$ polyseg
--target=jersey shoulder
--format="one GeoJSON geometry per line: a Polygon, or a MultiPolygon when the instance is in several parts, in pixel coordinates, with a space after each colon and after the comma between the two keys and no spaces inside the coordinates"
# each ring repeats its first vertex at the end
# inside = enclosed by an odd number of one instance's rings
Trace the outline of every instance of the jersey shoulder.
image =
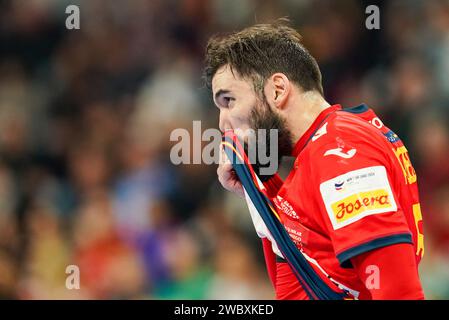
{"type": "Polygon", "coordinates": [[[381,122],[369,108],[366,114],[355,114],[345,111],[339,111],[335,112],[328,117],[313,135],[305,149],[302,157],[303,163],[307,163],[307,169],[310,175],[317,177],[317,183],[358,169],[382,166],[389,170],[392,163],[390,152],[391,146],[380,127],[381,122]]]}
{"type": "Polygon", "coordinates": [[[306,147],[312,154],[327,146],[335,145],[337,147],[343,148],[347,145],[358,147],[363,147],[367,148],[371,147],[381,152],[387,145],[384,131],[390,130],[384,126],[382,122],[371,109],[366,108],[361,112],[355,112],[340,110],[335,112],[328,117],[320,126],[310,139],[309,143],[306,147]]]}

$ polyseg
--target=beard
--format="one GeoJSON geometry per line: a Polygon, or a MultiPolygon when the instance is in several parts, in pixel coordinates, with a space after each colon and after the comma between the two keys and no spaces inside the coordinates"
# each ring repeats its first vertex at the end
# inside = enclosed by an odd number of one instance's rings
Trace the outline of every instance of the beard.
{"type": "Polygon", "coordinates": [[[255,172],[259,177],[262,182],[266,181],[277,172],[271,172],[267,175],[266,171],[273,165],[272,161],[278,161],[274,166],[278,169],[282,157],[291,155],[293,148],[293,143],[290,131],[287,126],[286,121],[281,115],[273,111],[267,102],[264,95],[262,102],[255,106],[252,110],[250,116],[250,126],[256,133],[253,139],[244,144],[245,152],[249,154],[248,144],[254,143],[254,150],[256,150],[256,155],[252,160],[250,156],[251,163],[255,172]],[[267,163],[261,163],[260,158],[261,160],[260,154],[262,151],[270,161],[267,163]],[[273,141],[273,131],[276,137],[278,138],[273,141]],[[265,129],[264,131],[260,131],[259,129],[265,129]]]}

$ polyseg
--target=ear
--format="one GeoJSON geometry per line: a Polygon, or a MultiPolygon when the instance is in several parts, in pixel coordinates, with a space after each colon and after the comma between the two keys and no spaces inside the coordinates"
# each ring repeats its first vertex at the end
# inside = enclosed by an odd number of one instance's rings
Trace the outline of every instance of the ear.
{"type": "Polygon", "coordinates": [[[285,108],[291,88],[291,83],[285,74],[281,73],[275,73],[268,79],[267,84],[265,88],[265,93],[269,104],[281,110],[285,108]]]}

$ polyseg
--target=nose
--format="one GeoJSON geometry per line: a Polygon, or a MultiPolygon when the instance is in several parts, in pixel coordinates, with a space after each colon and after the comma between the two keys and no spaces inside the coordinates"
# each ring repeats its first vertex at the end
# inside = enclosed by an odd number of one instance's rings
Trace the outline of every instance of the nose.
{"type": "Polygon", "coordinates": [[[228,118],[227,111],[228,110],[224,109],[220,110],[219,121],[219,125],[220,131],[224,133],[226,130],[231,129],[231,126],[228,118]]]}

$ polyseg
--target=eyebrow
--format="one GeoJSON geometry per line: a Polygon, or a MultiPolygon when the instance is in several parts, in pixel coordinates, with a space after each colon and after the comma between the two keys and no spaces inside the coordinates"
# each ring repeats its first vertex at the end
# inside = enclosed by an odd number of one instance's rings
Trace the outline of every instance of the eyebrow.
{"type": "Polygon", "coordinates": [[[229,90],[225,90],[222,89],[218,90],[215,94],[214,98],[217,103],[218,98],[222,95],[225,94],[230,93],[230,91],[229,90]]]}

